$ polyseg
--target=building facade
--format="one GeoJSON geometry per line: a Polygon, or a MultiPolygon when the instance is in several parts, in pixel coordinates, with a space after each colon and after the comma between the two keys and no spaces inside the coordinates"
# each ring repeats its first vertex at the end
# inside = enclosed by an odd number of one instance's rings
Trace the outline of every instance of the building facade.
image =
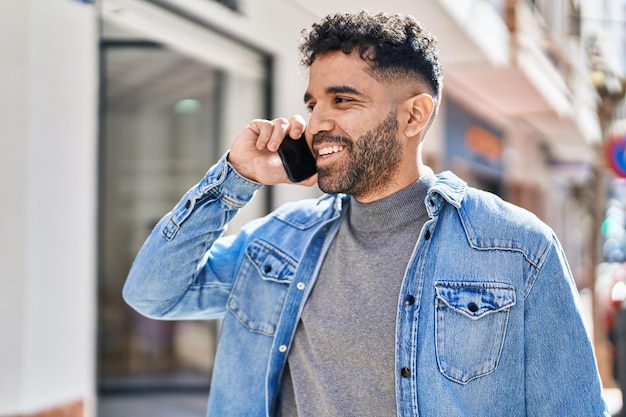
{"type": "MultiPolygon", "coordinates": [[[[134,256],[156,220],[228,149],[230,141],[253,118],[306,114],[302,100],[307,75],[298,70],[296,47],[301,30],[329,12],[382,9],[378,0],[336,2],[329,0],[106,0],[94,1],[7,2],[0,17],[2,107],[0,133],[5,149],[1,180],[5,194],[0,217],[5,235],[0,253],[0,319],[3,341],[0,346],[0,416],[96,415],[98,394],[136,387],[208,389],[218,323],[156,322],[137,316],[121,301],[121,287],[134,256]]],[[[417,0],[388,0],[383,10],[413,14],[438,38],[444,75],[444,98],[438,118],[428,133],[425,159],[436,171],[451,169],[467,181],[531,210],[555,229],[565,248],[580,290],[593,287],[593,218],[589,193],[598,164],[598,149],[605,133],[600,113],[602,89],[616,89],[623,65],[623,26],[623,7],[619,0],[417,0]]],[[[320,195],[319,190],[287,185],[268,188],[259,193],[229,231],[291,199],[320,195]]]]}

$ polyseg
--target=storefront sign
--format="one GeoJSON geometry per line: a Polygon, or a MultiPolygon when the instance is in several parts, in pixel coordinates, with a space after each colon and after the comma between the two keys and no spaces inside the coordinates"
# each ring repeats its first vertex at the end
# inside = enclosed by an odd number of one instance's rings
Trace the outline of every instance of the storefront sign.
{"type": "Polygon", "coordinates": [[[503,144],[501,139],[485,129],[477,125],[470,125],[465,132],[465,144],[468,149],[481,156],[490,160],[497,161],[501,159],[503,151],[503,144]]]}
{"type": "Polygon", "coordinates": [[[499,176],[503,170],[503,155],[505,147],[502,132],[486,121],[474,115],[461,106],[448,100],[445,113],[446,161],[447,166],[451,167],[454,160],[460,160],[471,164],[475,167],[488,169],[494,176],[499,176]]]}

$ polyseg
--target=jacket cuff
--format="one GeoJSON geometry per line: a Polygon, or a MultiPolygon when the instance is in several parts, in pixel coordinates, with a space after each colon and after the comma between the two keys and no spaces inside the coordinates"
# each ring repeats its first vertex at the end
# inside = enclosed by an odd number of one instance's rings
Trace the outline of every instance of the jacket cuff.
{"type": "Polygon", "coordinates": [[[248,179],[239,174],[227,160],[228,153],[227,151],[213,167],[211,167],[199,185],[202,195],[212,194],[216,196],[227,204],[233,207],[241,207],[251,200],[257,190],[263,187],[263,184],[248,179]]]}

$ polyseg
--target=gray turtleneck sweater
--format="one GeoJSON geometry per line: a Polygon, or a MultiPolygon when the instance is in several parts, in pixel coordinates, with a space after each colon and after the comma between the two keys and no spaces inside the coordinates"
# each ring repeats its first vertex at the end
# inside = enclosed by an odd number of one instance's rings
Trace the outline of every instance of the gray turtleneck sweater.
{"type": "Polygon", "coordinates": [[[395,328],[399,294],[406,269],[420,231],[428,217],[424,203],[426,193],[435,176],[427,175],[405,189],[376,202],[363,204],[351,198],[349,210],[329,250],[314,288],[305,306],[288,359],[288,366],[285,372],[279,414],[284,417],[301,416],[360,416],[390,416],[396,414],[395,388],[395,328]]]}

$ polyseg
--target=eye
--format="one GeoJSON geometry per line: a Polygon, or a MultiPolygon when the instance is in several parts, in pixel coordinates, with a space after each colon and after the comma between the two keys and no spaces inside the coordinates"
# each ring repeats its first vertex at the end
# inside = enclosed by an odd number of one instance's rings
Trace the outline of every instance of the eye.
{"type": "Polygon", "coordinates": [[[354,101],[350,98],[346,97],[336,97],[335,100],[336,104],[348,103],[354,101]]]}
{"type": "Polygon", "coordinates": [[[309,102],[305,104],[307,109],[309,113],[312,112],[315,106],[315,103],[313,102],[309,102]]]}

